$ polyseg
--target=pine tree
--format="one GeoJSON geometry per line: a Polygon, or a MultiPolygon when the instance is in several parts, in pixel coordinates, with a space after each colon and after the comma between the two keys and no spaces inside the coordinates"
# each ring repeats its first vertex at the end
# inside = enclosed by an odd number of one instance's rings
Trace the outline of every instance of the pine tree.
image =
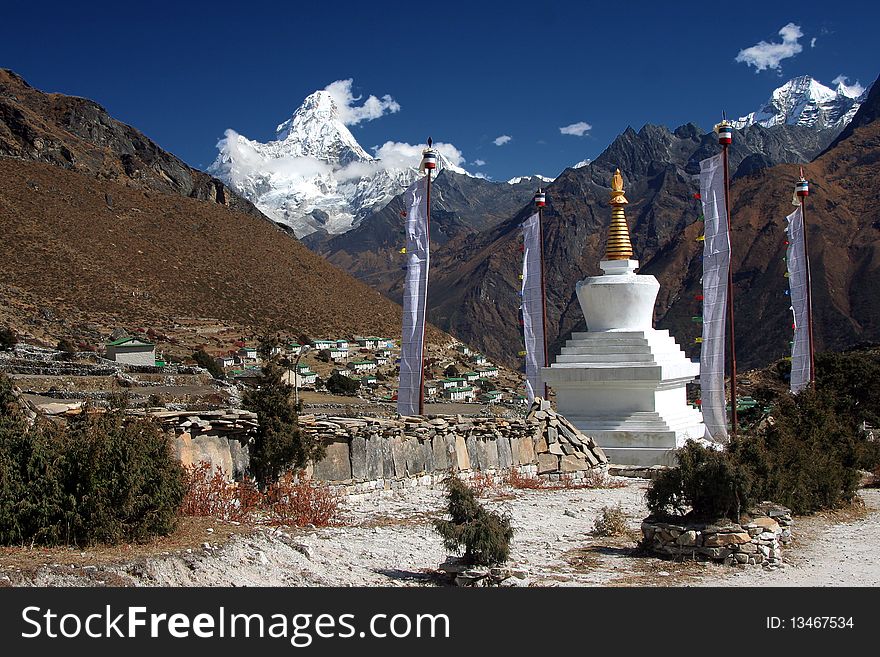
{"type": "Polygon", "coordinates": [[[293,387],[284,381],[285,368],[280,357],[270,355],[277,340],[263,338],[260,349],[263,360],[262,372],[255,389],[247,392],[244,399],[244,406],[258,415],[258,428],[249,449],[251,471],[261,489],[275,482],[287,471],[301,469],[311,461],[316,461],[323,457],[325,449],[323,444],[314,437],[303,434],[298,427],[297,412],[292,396],[293,387]]]}
{"type": "Polygon", "coordinates": [[[468,563],[476,565],[491,565],[507,561],[509,554],[509,545],[513,535],[509,518],[487,511],[477,500],[473,490],[456,476],[451,476],[447,481],[447,509],[452,521],[440,520],[435,521],[435,530],[443,537],[445,547],[452,552],[464,551],[463,558],[468,563]]]}

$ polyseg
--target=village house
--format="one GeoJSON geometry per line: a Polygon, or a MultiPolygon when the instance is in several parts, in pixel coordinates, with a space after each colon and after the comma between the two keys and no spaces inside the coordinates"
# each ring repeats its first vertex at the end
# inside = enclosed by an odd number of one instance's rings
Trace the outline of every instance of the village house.
{"type": "Polygon", "coordinates": [[[389,361],[388,357],[385,357],[377,355],[375,359],[377,366],[382,366],[387,365],[389,361]]]}
{"type": "Polygon", "coordinates": [[[314,372],[307,369],[288,370],[283,377],[284,382],[290,385],[300,388],[307,386],[314,386],[317,379],[317,373],[314,372]]]}
{"type": "Polygon", "coordinates": [[[288,354],[294,356],[298,355],[302,349],[302,345],[297,342],[290,342],[288,345],[288,354]]]}
{"type": "Polygon", "coordinates": [[[378,384],[378,378],[374,375],[367,375],[360,379],[362,385],[373,386],[378,384]]]}
{"type": "Polygon", "coordinates": [[[449,389],[458,387],[463,386],[467,382],[465,378],[461,377],[453,377],[451,378],[446,378],[441,380],[440,383],[444,391],[449,389]]]}
{"type": "Polygon", "coordinates": [[[116,362],[132,365],[142,365],[155,366],[156,361],[155,344],[132,337],[124,337],[109,343],[105,347],[105,357],[116,362]]]}
{"type": "Polygon", "coordinates": [[[426,381],[425,386],[425,397],[433,397],[437,396],[440,386],[435,382],[427,383],[426,381]]]}
{"type": "Polygon", "coordinates": [[[350,345],[348,341],[343,339],[337,339],[336,342],[336,348],[339,349],[345,350],[347,351],[349,349],[350,345]]]}
{"type": "Polygon", "coordinates": [[[356,361],[353,361],[348,364],[353,371],[358,372],[371,371],[376,369],[377,365],[376,361],[370,360],[360,360],[356,361]]]}
{"type": "Polygon", "coordinates": [[[486,403],[494,403],[499,402],[503,400],[503,392],[495,390],[487,392],[481,395],[480,400],[486,403]]]}
{"type": "Polygon", "coordinates": [[[477,365],[484,365],[488,363],[488,359],[484,355],[480,354],[474,354],[471,358],[472,362],[477,365]]]}
{"type": "Polygon", "coordinates": [[[240,348],[237,352],[244,362],[256,362],[258,359],[258,353],[256,347],[251,347],[245,346],[240,348]]]}
{"type": "Polygon", "coordinates": [[[392,355],[392,351],[387,348],[380,348],[375,352],[377,357],[389,359],[392,355]]]}
{"type": "Polygon", "coordinates": [[[499,373],[499,369],[495,366],[491,366],[479,369],[478,372],[478,377],[497,377],[499,373]]]}
{"type": "Polygon", "coordinates": [[[456,346],[456,350],[461,354],[466,356],[471,354],[471,352],[468,346],[463,344],[460,344],[456,346]]]}
{"type": "Polygon", "coordinates": [[[337,346],[336,340],[316,340],[313,344],[314,350],[329,350],[337,346]]]}
{"type": "Polygon", "coordinates": [[[372,335],[371,337],[359,337],[355,339],[359,347],[369,349],[367,350],[372,350],[378,348],[378,344],[381,339],[372,335]]]}
{"type": "Polygon", "coordinates": [[[348,358],[348,351],[347,347],[345,348],[334,347],[329,350],[329,354],[330,358],[334,361],[344,360],[348,358]]]}
{"type": "Polygon", "coordinates": [[[446,389],[444,390],[443,394],[445,398],[451,401],[473,401],[475,398],[475,392],[473,388],[469,386],[465,386],[461,387],[457,387],[446,389]]]}
{"type": "Polygon", "coordinates": [[[467,372],[462,375],[466,380],[467,382],[471,383],[477,381],[480,375],[476,372],[467,372]]]}
{"type": "Polygon", "coordinates": [[[215,358],[215,361],[218,366],[222,368],[232,367],[235,363],[235,359],[230,355],[223,355],[215,358]]]}

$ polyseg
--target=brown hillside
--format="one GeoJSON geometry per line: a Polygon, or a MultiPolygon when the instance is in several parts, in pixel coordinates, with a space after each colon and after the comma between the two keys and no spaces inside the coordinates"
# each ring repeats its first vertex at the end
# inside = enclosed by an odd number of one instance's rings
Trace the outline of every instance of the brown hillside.
{"type": "Polygon", "coordinates": [[[13,71],[0,68],[0,155],[45,162],[105,180],[113,180],[125,185],[167,192],[228,206],[238,211],[264,217],[250,202],[240,197],[218,180],[187,165],[134,128],[112,118],[101,105],[91,100],[57,93],[45,93],[32,87],[13,71]]]}
{"type": "MultiPolygon", "coordinates": [[[[39,325],[53,322],[70,332],[94,330],[96,326],[167,326],[182,318],[215,318],[257,330],[268,327],[319,337],[357,333],[399,335],[401,308],[314,254],[264,219],[182,196],[131,187],[44,163],[0,157],[0,224],[3,228],[0,244],[0,324],[9,321],[18,329],[35,334],[39,325]]],[[[439,340],[443,334],[431,327],[428,338],[439,340]]]]}

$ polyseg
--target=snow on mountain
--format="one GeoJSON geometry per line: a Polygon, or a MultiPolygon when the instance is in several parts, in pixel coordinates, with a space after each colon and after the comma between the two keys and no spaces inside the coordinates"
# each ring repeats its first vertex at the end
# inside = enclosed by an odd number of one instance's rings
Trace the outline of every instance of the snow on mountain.
{"type": "Polygon", "coordinates": [[[760,110],[751,113],[732,122],[735,128],[742,128],[757,123],[765,127],[783,124],[798,125],[820,129],[829,128],[842,128],[851,120],[868,92],[857,83],[847,86],[845,77],[840,76],[834,81],[837,85],[835,89],[831,89],[809,76],[803,76],[792,79],[773,91],[770,99],[760,110]]]}
{"type": "Polygon", "coordinates": [[[556,179],[537,174],[529,176],[518,176],[510,179],[506,182],[511,185],[515,185],[520,183],[524,181],[537,180],[547,183],[553,182],[556,179]]]}
{"type": "MultiPolygon", "coordinates": [[[[277,126],[275,139],[264,143],[247,138],[229,129],[218,144],[219,154],[208,170],[258,207],[262,212],[276,221],[291,228],[299,238],[321,229],[333,234],[343,233],[355,226],[374,209],[381,208],[419,176],[418,168],[423,147],[389,141],[375,149],[375,156],[368,155],[349,130],[342,116],[367,107],[340,107],[339,98],[332,93],[333,84],[308,96],[291,118],[277,126]]],[[[452,144],[434,143],[438,156],[438,169],[447,168],[457,173],[469,175],[461,166],[465,159],[452,144]]],[[[381,101],[371,96],[368,101],[393,103],[389,96],[381,101]]],[[[357,123],[360,117],[348,122],[357,123]]]]}
{"type": "Polygon", "coordinates": [[[573,169],[581,168],[590,164],[592,160],[590,158],[580,161],[572,166],[573,169]]]}

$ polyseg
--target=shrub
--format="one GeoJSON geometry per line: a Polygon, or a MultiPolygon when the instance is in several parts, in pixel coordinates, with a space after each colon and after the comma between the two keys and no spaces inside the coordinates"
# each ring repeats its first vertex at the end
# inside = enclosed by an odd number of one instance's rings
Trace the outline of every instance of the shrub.
{"type": "Polygon", "coordinates": [[[482,497],[492,492],[496,489],[496,485],[493,476],[487,473],[480,472],[476,472],[470,480],[469,485],[477,497],[482,497]]]}
{"type": "Polygon", "coordinates": [[[254,485],[248,481],[236,482],[230,481],[222,469],[214,470],[210,464],[204,461],[198,464],[186,468],[186,493],[179,512],[183,515],[212,517],[223,520],[240,522],[248,519],[251,513],[258,507],[261,495],[254,485]]]}
{"type": "Polygon", "coordinates": [[[451,476],[447,481],[448,512],[451,517],[451,521],[443,520],[435,520],[435,529],[443,537],[445,548],[459,554],[462,550],[465,562],[475,565],[491,565],[505,562],[509,556],[509,545],[513,535],[509,519],[494,512],[489,512],[477,502],[474,492],[457,477],[451,476]]]}
{"type": "Polygon", "coordinates": [[[511,469],[507,474],[504,480],[506,484],[515,489],[524,490],[533,490],[548,488],[548,482],[535,476],[524,474],[515,469],[511,469]]]}
{"type": "Polygon", "coordinates": [[[737,464],[728,452],[709,449],[689,440],[686,445],[677,451],[678,466],[660,473],[654,480],[646,495],[647,505],[651,513],[659,516],[686,515],[702,520],[716,520],[726,517],[737,522],[741,512],[747,508],[750,500],[751,480],[748,472],[737,464]]]}
{"type": "Polygon", "coordinates": [[[322,527],[330,525],[339,517],[339,497],[327,484],[304,478],[295,479],[292,473],[287,473],[279,481],[268,488],[265,495],[266,505],[271,523],[301,527],[311,525],[322,527]]]}
{"type": "Polygon", "coordinates": [[[225,373],[222,367],[217,363],[215,359],[202,348],[195,352],[192,357],[199,366],[207,370],[213,378],[220,380],[225,379],[225,373]]]}
{"type": "Polygon", "coordinates": [[[331,359],[330,352],[328,349],[321,349],[315,356],[315,358],[320,361],[325,363],[329,363],[331,359]]]}
{"type": "Polygon", "coordinates": [[[280,481],[268,486],[265,493],[261,493],[254,483],[248,480],[232,483],[222,470],[215,470],[206,462],[187,468],[187,492],[180,511],[183,515],[204,516],[225,520],[297,526],[328,526],[339,518],[339,498],[327,485],[307,479],[295,479],[292,473],[285,474],[280,481]]]}
{"type": "Polygon", "coordinates": [[[804,514],[838,506],[853,499],[858,484],[859,444],[864,440],[855,434],[849,422],[841,419],[835,408],[839,400],[819,390],[806,389],[797,395],[780,397],[774,409],[773,420],[732,442],[729,448],[733,459],[753,473],[754,499],[771,500],[789,507],[796,513],[804,514]]]}
{"type": "Polygon", "coordinates": [[[251,470],[261,489],[265,490],[267,486],[278,481],[284,471],[301,469],[310,461],[320,460],[324,453],[324,446],[314,434],[303,434],[298,428],[295,404],[292,398],[293,387],[283,381],[284,370],[276,358],[268,358],[264,363],[257,387],[247,392],[242,404],[258,415],[258,426],[249,450],[251,470]]]}
{"type": "Polygon", "coordinates": [[[7,327],[0,327],[0,351],[9,351],[13,349],[18,342],[17,336],[13,330],[7,327]]]}
{"type": "Polygon", "coordinates": [[[77,419],[64,426],[39,422],[29,427],[11,394],[11,383],[0,374],[0,544],[38,543],[44,545],[110,543],[145,540],[153,536],[171,533],[185,489],[183,471],[160,428],[150,420],[128,420],[121,408],[100,415],[86,411],[77,419]]]}
{"type": "Polygon", "coordinates": [[[880,448],[864,437],[848,418],[842,418],[837,409],[841,398],[818,387],[805,389],[796,395],[782,394],[775,403],[772,417],[748,429],[732,440],[725,453],[709,450],[690,442],[677,453],[679,465],[660,474],[654,481],[647,494],[648,508],[657,515],[682,515],[688,513],[697,519],[713,520],[724,516],[736,521],[750,503],[767,500],[783,504],[799,515],[836,507],[853,500],[859,481],[859,468],[869,466],[880,448]]]}
{"type": "Polygon", "coordinates": [[[627,530],[627,522],[628,516],[624,511],[620,503],[615,506],[603,506],[591,532],[596,536],[618,536],[626,534],[627,530]]]}
{"type": "Polygon", "coordinates": [[[355,395],[360,386],[360,382],[343,375],[335,370],[325,382],[326,389],[333,394],[351,396],[355,395]]]}

